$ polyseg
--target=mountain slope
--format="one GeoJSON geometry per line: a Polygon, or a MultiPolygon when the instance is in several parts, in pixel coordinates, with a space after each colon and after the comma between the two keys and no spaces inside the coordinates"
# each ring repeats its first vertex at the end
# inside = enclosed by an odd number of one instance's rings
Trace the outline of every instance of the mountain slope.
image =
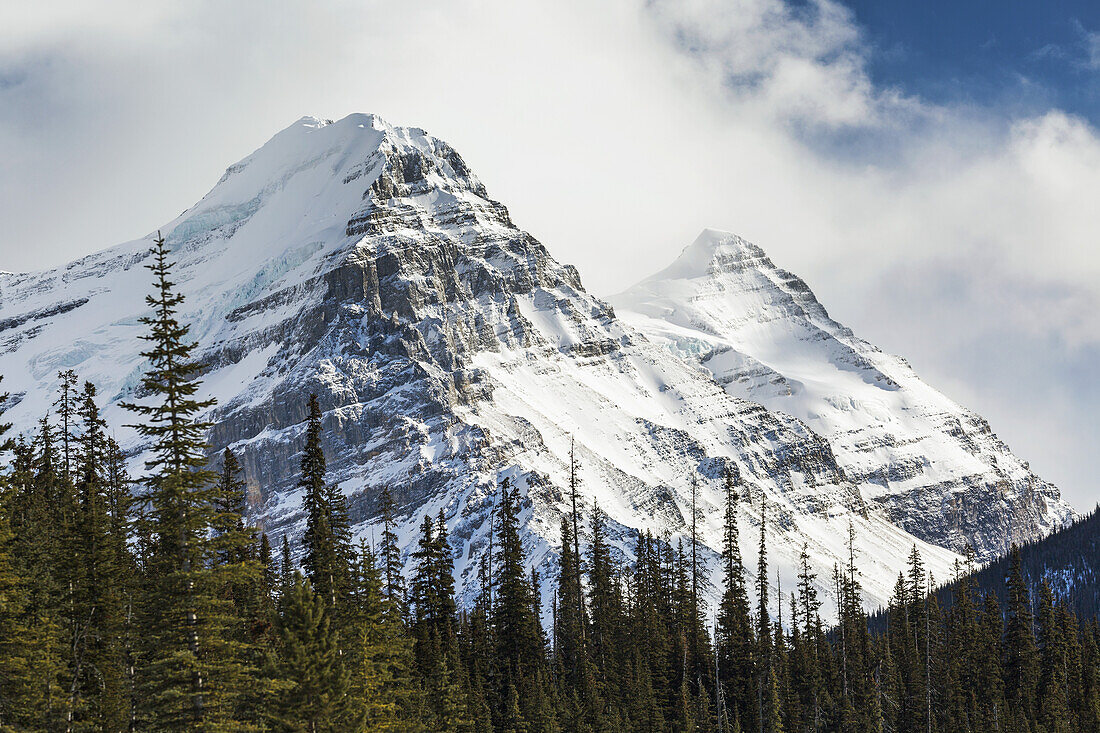
{"type": "Polygon", "coordinates": [[[701,363],[730,394],[798,418],[826,440],[846,475],[859,485],[862,498],[899,526],[932,543],[962,551],[969,542],[983,560],[996,556],[1011,544],[1042,536],[1072,517],[1056,488],[1034,475],[992,432],[987,422],[922,382],[904,360],[882,352],[830,318],[803,281],[774,265],[760,248],[732,234],[707,230],[669,267],[610,300],[621,318],[680,355],[701,363]]]}
{"type": "MultiPolygon", "coordinates": [[[[500,478],[511,476],[527,497],[522,518],[535,563],[545,569],[554,556],[571,440],[576,440],[585,503],[597,502],[611,516],[615,541],[628,556],[634,530],[647,527],[674,540],[686,531],[693,475],[698,481],[704,556],[717,568],[722,474],[727,467],[741,476],[741,517],[746,556],[751,556],[762,505],[767,513],[772,559],[788,584],[799,550],[806,541],[824,586],[852,522],[870,602],[883,599],[914,541],[933,569],[946,571],[956,555],[914,539],[864,499],[865,484],[852,480],[830,445],[804,422],[723,389],[708,370],[619,319],[607,304],[584,291],[575,268],[556,262],[539,242],[515,226],[451,147],[419,130],[392,126],[372,115],[354,115],[334,123],[304,117],[229,170],[209,194],[162,230],[178,263],[176,279],[187,298],[183,313],[209,367],[204,385],[219,399],[210,440],[214,451],[232,445],[245,467],[254,517],[274,534],[300,531],[300,496],[294,485],[308,393],[319,394],[331,475],[348,497],[357,534],[371,538],[380,488],[390,486],[403,514],[402,540],[411,547],[419,517],[443,509],[450,528],[460,589],[471,590],[476,561],[486,549],[500,478]]],[[[138,240],[46,272],[0,276],[0,372],[19,402],[6,418],[25,430],[50,406],[58,369],[72,368],[110,397],[106,417],[116,426],[126,422],[116,403],[132,396],[143,366],[139,353],[148,240],[138,240]]],[[[135,435],[122,431],[118,437],[137,459],[141,449],[135,435]]],[[[1022,522],[1013,532],[1042,531],[1022,522]]]]}

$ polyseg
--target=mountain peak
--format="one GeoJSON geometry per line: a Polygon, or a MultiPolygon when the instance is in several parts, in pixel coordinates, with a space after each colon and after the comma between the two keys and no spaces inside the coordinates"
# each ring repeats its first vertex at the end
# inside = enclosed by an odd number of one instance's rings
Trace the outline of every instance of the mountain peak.
{"type": "Polygon", "coordinates": [[[681,253],[669,266],[642,282],[701,278],[720,272],[734,271],[762,265],[770,266],[770,261],[762,249],[733,233],[716,229],[706,228],[681,253]]]}

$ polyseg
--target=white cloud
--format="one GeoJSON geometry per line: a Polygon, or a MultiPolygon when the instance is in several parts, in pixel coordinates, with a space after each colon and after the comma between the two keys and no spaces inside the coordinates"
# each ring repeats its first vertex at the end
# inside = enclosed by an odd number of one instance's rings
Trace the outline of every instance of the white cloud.
{"type": "MultiPolygon", "coordinates": [[[[732,229],[764,246],[780,264],[804,275],[836,316],[936,377],[965,386],[978,410],[1010,415],[1016,389],[982,378],[1005,353],[989,345],[989,334],[1019,333],[1036,351],[1018,356],[1032,367],[1052,358],[1068,370],[1100,343],[1100,259],[1095,244],[1095,193],[1100,190],[1100,141],[1090,124],[1056,111],[1030,119],[1007,119],[997,110],[940,107],[870,82],[866,44],[847,9],[827,0],[791,7],[778,0],[560,0],[525,3],[488,0],[261,2],[216,3],[8,3],[0,14],[0,270],[47,266],[151,231],[202,196],[227,166],[305,113],[337,118],[353,111],[376,111],[395,123],[421,126],[452,143],[521,225],[543,240],[561,260],[577,263],[592,290],[609,293],[665,265],[704,225],[732,229]],[[1037,345],[1055,334],[1064,349],[1044,355],[1037,345]],[[978,354],[957,355],[968,344],[984,344],[978,354]]],[[[1034,465],[1057,480],[1083,481],[1084,472],[1060,472],[1061,446],[1049,433],[1020,427],[1011,443],[1022,455],[1051,455],[1034,465]]],[[[1074,405],[1068,384],[1053,396],[1080,427],[1086,405],[1074,405]]],[[[1084,505],[1096,487],[1065,486],[1084,505]]]]}

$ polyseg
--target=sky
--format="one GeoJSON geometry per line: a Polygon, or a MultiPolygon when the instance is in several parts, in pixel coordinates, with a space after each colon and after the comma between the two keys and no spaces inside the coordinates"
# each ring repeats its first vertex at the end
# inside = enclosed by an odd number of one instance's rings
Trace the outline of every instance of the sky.
{"type": "Polygon", "coordinates": [[[833,316],[885,350],[905,356],[928,382],[989,419],[995,432],[1081,510],[1100,500],[1092,459],[1099,438],[1100,248],[1096,248],[1100,172],[1100,7],[1078,0],[1022,0],[904,3],[893,0],[425,0],[415,3],[344,0],[163,3],[59,0],[0,6],[0,270],[42,269],[147,234],[197,201],[229,166],[305,114],[337,118],[353,112],[377,112],[392,123],[422,127],[453,145],[520,226],[537,236],[559,260],[577,265],[589,290],[609,295],[666,266],[706,226],[734,231],[762,246],[777,264],[803,276],[833,316]]]}

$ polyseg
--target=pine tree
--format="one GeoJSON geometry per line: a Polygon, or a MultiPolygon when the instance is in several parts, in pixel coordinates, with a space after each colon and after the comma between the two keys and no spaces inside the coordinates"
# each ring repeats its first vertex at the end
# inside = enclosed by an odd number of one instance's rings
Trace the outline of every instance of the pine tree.
{"type": "Polygon", "coordinates": [[[703,593],[712,588],[699,554],[698,522],[700,511],[698,504],[698,483],[696,475],[692,473],[690,540],[690,594],[684,617],[689,657],[688,671],[690,676],[692,692],[700,708],[696,716],[701,722],[709,717],[709,711],[703,710],[709,700],[710,691],[713,687],[713,666],[705,616],[706,604],[703,593]]]}
{"type": "Polygon", "coordinates": [[[54,404],[58,411],[60,439],[61,443],[61,476],[63,481],[70,484],[75,483],[72,477],[72,473],[75,462],[75,426],[77,418],[78,378],[72,369],[59,371],[58,377],[60,381],[58,399],[54,404]]]}
{"type": "Polygon", "coordinates": [[[71,681],[67,708],[69,722],[83,721],[101,730],[120,731],[128,728],[130,715],[126,676],[127,655],[123,640],[125,620],[126,577],[129,566],[126,556],[125,538],[113,533],[111,510],[105,471],[107,445],[103,432],[103,424],[95,401],[96,389],[91,383],[86,382],[77,412],[83,425],[83,432],[79,442],[79,459],[76,474],[80,499],[80,514],[77,551],[80,562],[74,594],[71,681]]]}
{"type": "Polygon", "coordinates": [[[739,721],[751,721],[755,698],[752,682],[753,676],[752,631],[739,539],[737,519],[737,496],[733,473],[726,471],[726,498],[723,531],[723,592],[719,604],[715,643],[723,699],[719,700],[719,707],[729,706],[735,711],[732,717],[739,721]]]}
{"type": "Polygon", "coordinates": [[[1070,681],[1068,672],[1069,662],[1068,642],[1063,633],[1062,623],[1058,617],[1052,592],[1045,579],[1040,587],[1038,626],[1041,644],[1040,651],[1040,671],[1037,700],[1037,717],[1047,733],[1070,733],[1071,727],[1068,691],[1070,681]]]}
{"type": "Polygon", "coordinates": [[[330,610],[335,609],[337,559],[335,555],[335,543],[329,523],[329,510],[324,489],[324,475],[326,464],[321,446],[321,409],[316,394],[309,394],[309,416],[306,423],[306,444],[301,453],[301,477],[298,481],[298,488],[304,491],[302,504],[306,511],[306,533],[300,541],[305,551],[301,564],[314,592],[329,605],[330,610]]]}
{"type": "Polygon", "coordinates": [[[401,617],[393,612],[389,600],[384,596],[382,575],[374,551],[364,543],[360,549],[354,593],[354,614],[351,639],[354,643],[349,652],[349,665],[352,671],[352,687],[355,706],[363,711],[366,728],[371,731],[396,731],[417,730],[413,723],[426,712],[413,683],[415,660],[401,617]]]}
{"type": "MultiPolygon", "coordinates": [[[[26,594],[26,603],[23,609],[23,641],[27,649],[33,649],[30,686],[35,692],[33,723],[39,727],[52,730],[60,727],[63,716],[63,686],[67,678],[67,663],[70,647],[67,620],[72,616],[69,603],[75,556],[72,551],[73,536],[67,531],[76,528],[64,517],[69,511],[75,516],[75,504],[67,499],[70,492],[63,491],[56,468],[51,426],[46,418],[42,418],[36,441],[29,445],[22,440],[15,444],[15,459],[7,479],[7,491],[0,487],[0,515],[7,513],[11,533],[10,558],[26,594]]],[[[0,450],[7,450],[9,441],[0,438],[0,450]]]]}
{"type": "Polygon", "coordinates": [[[332,610],[336,610],[347,592],[351,560],[350,535],[346,508],[342,495],[325,483],[326,463],[321,443],[321,414],[316,394],[310,394],[306,438],[301,460],[301,477],[298,484],[304,494],[303,505],[307,515],[305,532],[302,543],[304,548],[303,567],[317,594],[326,600],[332,610]]]}
{"type": "Polygon", "coordinates": [[[610,691],[617,688],[619,682],[616,664],[616,651],[621,643],[616,634],[622,619],[621,596],[614,580],[614,570],[610,547],[607,542],[606,516],[599,506],[594,505],[591,523],[591,542],[589,546],[587,562],[588,576],[588,601],[587,606],[591,613],[588,636],[593,666],[603,688],[598,693],[606,701],[610,691]]]}
{"type": "Polygon", "coordinates": [[[519,530],[519,492],[511,487],[510,480],[506,477],[502,483],[498,509],[500,516],[497,527],[498,564],[499,570],[496,580],[497,593],[491,614],[498,657],[502,675],[501,693],[508,694],[509,688],[517,690],[523,688],[527,680],[538,672],[543,664],[543,643],[539,621],[534,612],[535,602],[526,569],[527,561],[519,530]]]}
{"type": "Polygon", "coordinates": [[[240,476],[241,467],[237,457],[230,448],[226,447],[222,454],[222,466],[212,498],[214,509],[211,525],[217,542],[214,552],[214,563],[224,565],[242,562],[249,558],[254,540],[251,532],[247,532],[244,523],[244,516],[246,512],[246,483],[240,476]]]}
{"type": "Polygon", "coordinates": [[[1004,728],[1007,709],[1004,690],[1001,655],[1003,628],[1002,612],[995,593],[991,592],[984,597],[982,612],[978,620],[979,639],[977,646],[977,685],[981,692],[978,699],[978,708],[975,713],[975,717],[978,722],[977,729],[985,731],[996,731],[1004,728]]]}
{"type": "Polygon", "coordinates": [[[287,534],[282,535],[280,554],[278,590],[278,606],[281,610],[288,601],[294,588],[294,574],[296,570],[287,534]]]}
{"type": "MultiPolygon", "coordinates": [[[[32,729],[42,721],[45,701],[41,699],[41,687],[36,683],[35,668],[37,651],[32,632],[26,621],[31,593],[27,586],[27,579],[19,572],[14,555],[15,539],[12,533],[9,517],[12,509],[13,491],[7,476],[0,474],[0,730],[32,729]]],[[[11,424],[0,423],[0,452],[5,453],[15,448],[13,441],[6,436],[11,424]]],[[[8,393],[0,393],[0,413],[2,413],[9,398],[8,393]]]]}
{"type": "Polygon", "coordinates": [[[572,517],[564,515],[561,522],[562,549],[559,558],[558,584],[554,613],[554,652],[562,694],[574,707],[569,727],[579,730],[594,726],[602,708],[595,683],[595,670],[589,660],[586,641],[587,615],[581,615],[585,607],[582,598],[584,590],[575,571],[579,564],[574,554],[577,547],[573,533],[572,517]]]}
{"type": "MultiPolygon", "coordinates": [[[[55,618],[59,613],[59,590],[51,570],[53,548],[47,544],[40,553],[30,552],[31,548],[49,538],[48,513],[50,509],[36,500],[47,487],[36,483],[35,464],[30,446],[23,440],[16,442],[5,436],[11,425],[0,423],[0,454],[16,451],[10,473],[0,473],[0,730],[38,730],[56,728],[62,723],[56,716],[59,693],[56,683],[62,672],[61,653],[64,647],[61,636],[62,629],[55,618]],[[13,534],[13,520],[21,535],[13,534]]],[[[4,409],[10,395],[0,392],[0,414],[4,409]]]]}
{"type": "Polygon", "coordinates": [[[29,594],[24,578],[20,576],[15,565],[12,551],[13,541],[6,510],[0,510],[0,730],[31,729],[40,719],[42,702],[38,697],[35,681],[34,667],[36,663],[34,644],[25,618],[25,610],[29,603],[29,594]]]}
{"type": "Polygon", "coordinates": [[[229,707],[227,714],[240,725],[259,726],[266,687],[250,683],[264,662],[273,635],[274,609],[266,582],[270,550],[266,561],[261,559],[256,530],[245,524],[246,500],[246,484],[240,475],[241,467],[234,453],[227,447],[222,454],[222,464],[213,493],[209,562],[212,582],[218,602],[210,608],[211,619],[224,645],[222,653],[228,663],[222,665],[222,687],[233,691],[226,703],[229,707]]]}
{"type": "Polygon", "coordinates": [[[791,690],[797,695],[805,719],[803,723],[812,730],[820,730],[826,713],[825,686],[822,670],[825,661],[819,653],[819,645],[824,637],[819,615],[820,604],[816,588],[816,576],[809,564],[808,547],[804,545],[800,554],[797,582],[797,605],[792,597],[792,628],[798,629],[797,643],[792,645],[796,672],[791,690]]]}
{"type": "Polygon", "coordinates": [[[415,659],[425,689],[427,706],[433,730],[446,731],[457,730],[464,720],[464,706],[458,676],[459,664],[455,623],[455,609],[453,579],[453,562],[447,538],[446,525],[441,511],[436,521],[425,515],[418,549],[413,555],[417,565],[411,586],[411,597],[414,609],[413,634],[415,659]]]}
{"type": "Polygon", "coordinates": [[[380,552],[384,583],[384,595],[393,612],[403,616],[406,602],[402,560],[396,532],[396,506],[388,486],[383,486],[379,499],[379,512],[383,525],[380,552]]]}
{"type": "Polygon", "coordinates": [[[331,623],[331,611],[325,599],[314,593],[308,581],[296,572],[292,590],[279,619],[278,632],[278,653],[270,662],[270,675],[285,682],[285,688],[274,700],[268,716],[278,729],[311,733],[364,730],[361,716],[349,711],[349,677],[342,661],[336,632],[331,623]]]}
{"type": "Polygon", "coordinates": [[[1098,627],[1096,619],[1083,623],[1081,646],[1081,670],[1079,684],[1078,722],[1082,731],[1089,733],[1100,733],[1100,651],[1097,644],[1098,627]]]}
{"type": "Polygon", "coordinates": [[[149,726],[162,730],[184,730],[219,725],[234,693],[225,686],[233,665],[215,620],[216,590],[207,564],[209,557],[208,533],[211,525],[211,474],[207,471],[204,436],[210,425],[197,417],[215,402],[196,398],[202,366],[193,359],[195,344],[188,340],[189,327],[180,322],[177,314],[183,300],[171,278],[172,263],[164,239],[158,235],[151,253],[154,261],[146,267],[154,274],[154,293],[145,298],[154,313],[139,320],[150,329],[144,338],[151,346],[141,354],[150,362],[140,384],[147,401],[122,404],[143,420],[133,426],[149,443],[146,488],[154,535],[147,567],[143,626],[140,637],[145,642],[141,661],[142,713],[149,726]]]}
{"type": "Polygon", "coordinates": [[[1007,702],[1013,709],[1029,719],[1034,716],[1034,703],[1039,674],[1037,653],[1033,631],[1033,620],[1029,590],[1023,576],[1018,547],[1013,545],[1010,553],[1011,569],[1008,582],[1009,594],[1008,618],[1004,642],[1004,686],[1007,702]]]}
{"type": "Polygon", "coordinates": [[[773,662],[773,651],[770,614],[768,608],[769,585],[766,540],[766,501],[761,493],[760,527],[756,585],[757,595],[756,636],[756,665],[757,709],[756,716],[762,733],[777,733],[782,729],[778,706],[777,677],[773,662]]]}

